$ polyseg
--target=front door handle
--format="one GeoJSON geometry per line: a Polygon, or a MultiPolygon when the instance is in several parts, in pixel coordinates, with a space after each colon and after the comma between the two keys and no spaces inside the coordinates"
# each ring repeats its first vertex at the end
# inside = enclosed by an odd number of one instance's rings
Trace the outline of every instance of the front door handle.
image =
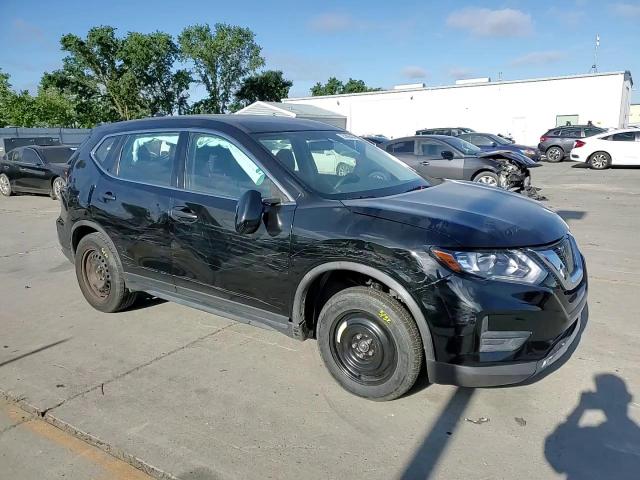
{"type": "Polygon", "coordinates": [[[428,161],[423,161],[419,163],[422,164],[420,165],[426,166],[430,165],[430,162],[428,161]]]}
{"type": "Polygon", "coordinates": [[[103,203],[104,202],[116,201],[116,196],[111,192],[105,192],[102,196],[103,203]]]}
{"type": "Polygon", "coordinates": [[[185,206],[175,207],[170,210],[169,214],[172,219],[179,222],[184,223],[193,223],[197,221],[199,216],[195,213],[189,208],[185,206]]]}

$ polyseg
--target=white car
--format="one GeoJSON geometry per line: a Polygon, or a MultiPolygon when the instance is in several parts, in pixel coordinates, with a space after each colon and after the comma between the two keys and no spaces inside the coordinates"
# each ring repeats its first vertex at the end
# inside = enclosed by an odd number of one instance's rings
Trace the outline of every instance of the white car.
{"type": "Polygon", "coordinates": [[[636,128],[628,128],[609,131],[589,137],[576,140],[573,148],[570,153],[570,160],[584,162],[593,169],[602,170],[614,165],[635,165],[640,166],[640,130],[636,128]]]}

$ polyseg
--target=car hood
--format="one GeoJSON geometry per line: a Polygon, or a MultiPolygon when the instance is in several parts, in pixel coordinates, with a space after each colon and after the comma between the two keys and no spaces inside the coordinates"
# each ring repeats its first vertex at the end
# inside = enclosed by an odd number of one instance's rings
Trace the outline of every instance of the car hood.
{"type": "Polygon", "coordinates": [[[509,248],[545,245],[556,241],[568,232],[567,224],[555,213],[536,201],[493,187],[458,181],[444,181],[437,185],[417,191],[381,198],[343,200],[344,205],[355,213],[410,225],[430,231],[427,241],[442,247],[489,248],[509,248]]]}
{"type": "Polygon", "coordinates": [[[506,158],[515,162],[524,167],[528,168],[532,168],[541,166],[541,165],[528,157],[518,152],[502,149],[493,149],[495,150],[486,151],[478,153],[478,157],[485,158],[506,158]]]}

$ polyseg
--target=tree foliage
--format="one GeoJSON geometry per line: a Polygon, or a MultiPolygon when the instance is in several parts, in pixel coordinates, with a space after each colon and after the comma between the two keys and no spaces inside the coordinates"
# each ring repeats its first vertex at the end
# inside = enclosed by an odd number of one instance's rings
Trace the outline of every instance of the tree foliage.
{"type": "Polygon", "coordinates": [[[382,90],[379,88],[368,87],[363,80],[358,80],[351,78],[345,83],[339,80],[335,77],[330,77],[325,84],[318,82],[311,89],[312,96],[344,94],[357,93],[382,90]]]}
{"type": "Polygon", "coordinates": [[[235,95],[236,100],[233,105],[232,110],[237,110],[257,101],[269,101],[278,102],[282,99],[287,97],[294,82],[285,79],[282,71],[267,70],[261,73],[250,76],[245,79],[235,95]]]}
{"type": "Polygon", "coordinates": [[[193,65],[193,73],[199,83],[203,85],[208,93],[208,97],[194,104],[191,110],[195,113],[225,113],[230,105],[234,94],[246,77],[264,65],[264,60],[261,54],[261,48],[255,41],[255,35],[250,29],[218,23],[212,30],[208,24],[190,26],[185,28],[178,37],[182,58],[193,65]]]}

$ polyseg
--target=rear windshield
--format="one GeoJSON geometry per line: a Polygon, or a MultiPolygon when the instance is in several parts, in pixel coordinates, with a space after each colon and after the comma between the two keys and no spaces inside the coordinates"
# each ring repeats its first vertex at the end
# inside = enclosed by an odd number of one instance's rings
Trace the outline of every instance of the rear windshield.
{"type": "Polygon", "coordinates": [[[47,163],[65,163],[69,160],[72,155],[76,150],[76,148],[69,147],[67,148],[57,148],[53,149],[41,150],[40,153],[44,158],[47,163]]]}

